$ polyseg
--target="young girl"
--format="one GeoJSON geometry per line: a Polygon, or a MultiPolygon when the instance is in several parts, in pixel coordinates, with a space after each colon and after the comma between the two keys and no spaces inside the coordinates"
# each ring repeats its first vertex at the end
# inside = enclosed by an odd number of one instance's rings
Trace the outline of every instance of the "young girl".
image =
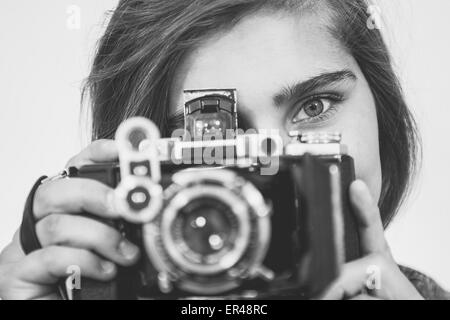
{"type": "MultiPolygon", "coordinates": [[[[175,128],[182,127],[182,89],[219,88],[236,88],[239,95],[239,112],[248,127],[263,129],[279,129],[287,140],[289,131],[339,131],[355,162],[357,179],[348,190],[356,219],[363,253],[362,258],[345,265],[341,276],[321,296],[325,299],[437,299],[449,297],[433,281],[414,271],[397,266],[384,237],[384,230],[395,215],[408,191],[416,166],[419,141],[414,121],[406,105],[385,44],[379,31],[373,25],[366,0],[321,1],[297,0],[121,0],[101,41],[86,87],[92,101],[93,129],[93,143],[69,161],[67,167],[117,160],[117,149],[112,139],[118,126],[124,119],[139,115],[152,119],[168,137],[175,128]],[[366,291],[365,285],[368,267],[375,265],[381,269],[381,289],[366,291]]],[[[55,287],[58,280],[66,275],[67,266],[79,265],[85,276],[99,280],[109,280],[115,276],[118,265],[132,266],[142,253],[114,229],[95,220],[76,215],[84,211],[101,217],[114,218],[120,216],[111,200],[112,189],[97,182],[83,179],[60,179],[41,184],[34,196],[33,209],[37,237],[42,248],[26,255],[21,247],[19,231],[0,257],[0,297],[13,299],[58,298],[55,287]]]]}

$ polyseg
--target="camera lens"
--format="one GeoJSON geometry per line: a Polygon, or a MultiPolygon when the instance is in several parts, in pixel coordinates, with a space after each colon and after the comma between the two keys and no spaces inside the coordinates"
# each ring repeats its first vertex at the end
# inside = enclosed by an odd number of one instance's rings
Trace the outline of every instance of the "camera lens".
{"type": "Polygon", "coordinates": [[[182,290],[202,295],[215,295],[237,288],[246,277],[252,277],[262,264],[269,246],[271,230],[270,217],[271,208],[266,204],[263,196],[253,184],[235,172],[227,169],[199,170],[190,169],[176,172],[172,178],[174,183],[166,188],[164,194],[165,204],[159,215],[153,222],[143,226],[143,238],[146,251],[159,273],[172,275],[177,287],[182,290]]]}
{"type": "Polygon", "coordinates": [[[209,198],[199,198],[192,201],[180,210],[174,222],[172,230],[175,241],[183,252],[184,257],[197,263],[216,263],[219,258],[228,252],[233,249],[239,226],[235,216],[227,205],[217,199],[209,198]]]}

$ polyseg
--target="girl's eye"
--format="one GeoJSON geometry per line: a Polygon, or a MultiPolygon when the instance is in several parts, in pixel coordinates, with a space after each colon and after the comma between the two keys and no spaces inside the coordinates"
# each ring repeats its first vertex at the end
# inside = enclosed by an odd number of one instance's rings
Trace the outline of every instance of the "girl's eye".
{"type": "Polygon", "coordinates": [[[292,119],[293,124],[305,122],[309,122],[312,120],[319,119],[334,107],[335,102],[340,101],[339,97],[314,97],[305,101],[301,101],[294,107],[296,111],[292,119]]]}

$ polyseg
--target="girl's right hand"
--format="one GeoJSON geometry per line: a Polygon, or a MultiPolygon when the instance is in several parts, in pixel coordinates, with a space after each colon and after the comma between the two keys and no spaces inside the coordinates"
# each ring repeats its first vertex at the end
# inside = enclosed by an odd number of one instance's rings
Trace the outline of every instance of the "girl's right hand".
{"type": "MultiPolygon", "coordinates": [[[[114,206],[111,188],[99,182],[88,179],[74,178],[57,180],[42,184],[38,189],[35,195],[33,211],[37,221],[36,230],[40,242],[43,248],[28,255],[23,253],[17,233],[13,241],[0,255],[0,298],[7,299],[39,299],[58,298],[56,291],[56,285],[58,281],[68,276],[67,272],[69,267],[74,265],[79,267],[81,271],[81,276],[102,281],[107,281],[113,279],[117,270],[117,265],[130,266],[137,262],[139,255],[139,248],[128,241],[115,229],[96,220],[76,215],[85,212],[107,219],[118,219],[119,213],[114,206]]],[[[118,155],[115,143],[111,140],[100,140],[93,143],[68,162],[67,167],[73,166],[78,167],[89,164],[116,161],[118,155]]]]}

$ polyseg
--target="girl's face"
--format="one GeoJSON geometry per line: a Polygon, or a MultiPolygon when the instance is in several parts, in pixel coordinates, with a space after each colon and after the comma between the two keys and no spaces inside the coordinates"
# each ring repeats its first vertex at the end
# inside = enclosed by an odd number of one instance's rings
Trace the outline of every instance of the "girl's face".
{"type": "Polygon", "coordinates": [[[343,143],[348,146],[349,153],[355,160],[357,178],[364,180],[370,188],[374,198],[379,199],[381,187],[381,170],[379,150],[377,117],[375,103],[369,86],[357,63],[341,44],[329,34],[323,22],[315,14],[306,14],[301,17],[280,13],[259,13],[244,19],[232,29],[212,36],[195,50],[189,54],[178,71],[171,93],[171,115],[183,108],[183,89],[237,88],[238,100],[238,111],[246,120],[250,127],[258,129],[278,129],[288,140],[288,132],[293,130],[306,131],[337,131],[342,133],[343,143]]]}

